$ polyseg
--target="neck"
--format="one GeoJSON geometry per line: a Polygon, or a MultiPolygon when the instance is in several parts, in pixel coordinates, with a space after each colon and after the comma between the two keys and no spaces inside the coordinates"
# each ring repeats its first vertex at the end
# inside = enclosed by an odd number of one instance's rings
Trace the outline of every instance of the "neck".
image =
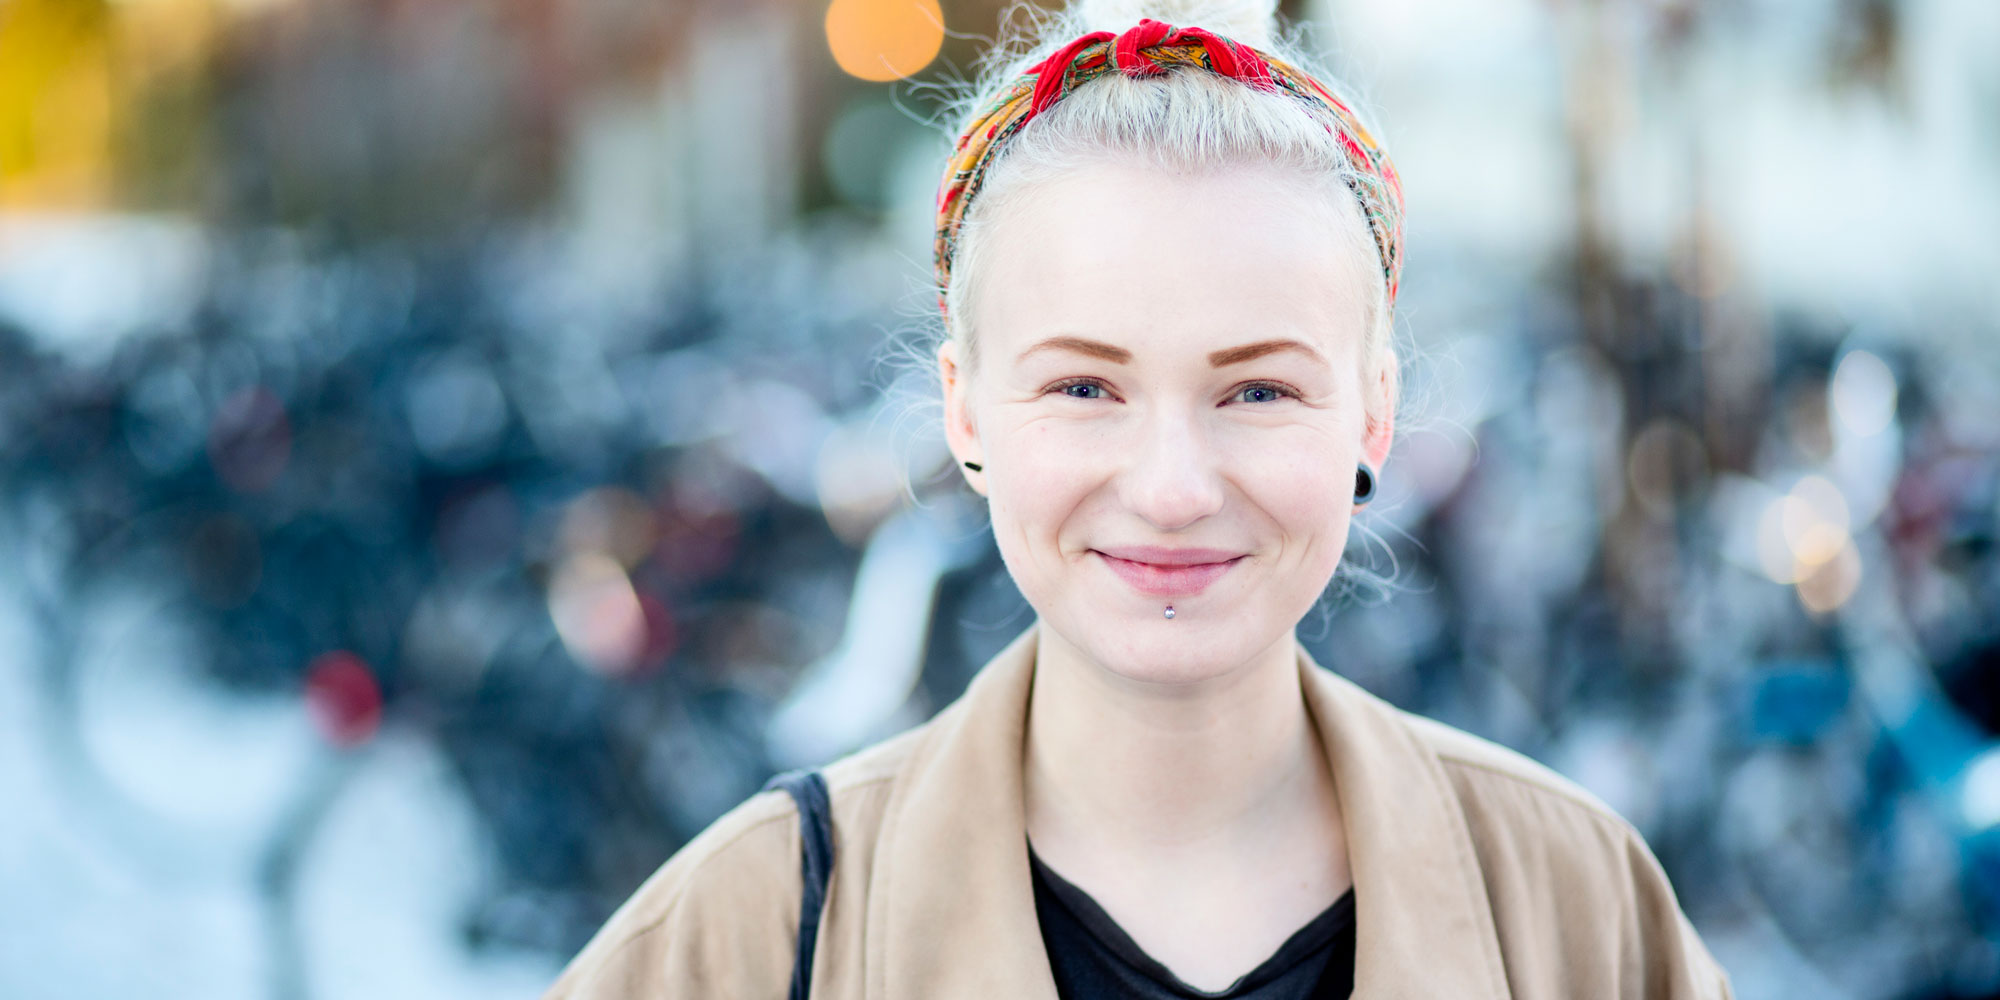
{"type": "Polygon", "coordinates": [[[1025,789],[1029,836],[1046,856],[1052,850],[1072,858],[1142,856],[1166,865],[1220,852],[1242,857],[1325,823],[1333,804],[1331,772],[1305,706],[1291,634],[1226,671],[1190,683],[1141,682],[1112,673],[1044,626],[1040,637],[1027,723],[1025,789]]]}

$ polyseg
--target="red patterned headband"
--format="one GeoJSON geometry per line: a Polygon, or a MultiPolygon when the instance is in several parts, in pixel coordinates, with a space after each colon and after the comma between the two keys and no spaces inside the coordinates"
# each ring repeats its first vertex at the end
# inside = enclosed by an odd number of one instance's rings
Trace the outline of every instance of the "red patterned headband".
{"type": "Polygon", "coordinates": [[[1177,28],[1154,19],[1145,19],[1121,34],[1103,31],[1082,35],[1024,72],[1023,76],[984,107],[957,142],[938,193],[934,256],[942,310],[960,223],[998,149],[1028,122],[1080,86],[1114,69],[1133,77],[1163,74],[1173,65],[1189,65],[1243,81],[1261,90],[1286,90],[1326,116],[1326,127],[1339,139],[1354,168],[1347,182],[1363,209],[1381,258],[1389,307],[1394,307],[1402,261],[1403,197],[1399,178],[1388,156],[1350,108],[1310,76],[1273,57],[1200,28],[1177,28]]]}

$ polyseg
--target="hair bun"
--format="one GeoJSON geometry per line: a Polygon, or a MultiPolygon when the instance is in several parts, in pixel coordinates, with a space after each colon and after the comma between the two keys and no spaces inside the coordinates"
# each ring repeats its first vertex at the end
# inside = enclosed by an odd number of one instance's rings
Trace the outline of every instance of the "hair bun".
{"type": "Polygon", "coordinates": [[[1142,18],[1150,18],[1179,27],[1201,27],[1235,41],[1261,49],[1271,48],[1276,30],[1277,0],[1076,0],[1072,10],[1084,33],[1101,30],[1119,32],[1136,25],[1142,18]]]}

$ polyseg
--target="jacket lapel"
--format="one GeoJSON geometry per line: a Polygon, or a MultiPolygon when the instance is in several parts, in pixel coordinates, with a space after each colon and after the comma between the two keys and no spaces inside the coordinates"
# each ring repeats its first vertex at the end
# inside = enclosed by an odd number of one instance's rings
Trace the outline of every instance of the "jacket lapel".
{"type": "Polygon", "coordinates": [[[1400,710],[1337,674],[1320,667],[1301,645],[1297,653],[1306,702],[1330,759],[1340,803],[1357,897],[1355,1000],[1450,997],[1504,1000],[1509,998],[1496,929],[1465,816],[1437,755],[1401,719],[1400,710]]]}
{"type": "MultiPolygon", "coordinates": [[[[1022,767],[1027,709],[1039,623],[1024,631],[977,673],[963,696],[937,715],[905,763],[886,808],[869,896],[866,939],[866,995],[873,1000],[997,997],[1054,1000],[1056,993],[1035,911],[1025,840],[1022,767]]],[[[1438,759],[1399,719],[1396,708],[1315,663],[1301,645],[1297,657],[1307,706],[1330,757],[1347,833],[1357,904],[1356,1000],[1450,997],[1483,1000],[1508,999],[1491,911],[1473,853],[1470,831],[1438,759]]]]}
{"type": "Polygon", "coordinates": [[[1039,624],[1030,627],[977,672],[963,695],[934,718],[930,734],[911,753],[887,804],[869,907],[867,994],[872,1000],[940,1000],[963,997],[1055,1000],[1057,994],[1038,926],[1026,847],[1022,774],[1026,716],[1039,624]]]}

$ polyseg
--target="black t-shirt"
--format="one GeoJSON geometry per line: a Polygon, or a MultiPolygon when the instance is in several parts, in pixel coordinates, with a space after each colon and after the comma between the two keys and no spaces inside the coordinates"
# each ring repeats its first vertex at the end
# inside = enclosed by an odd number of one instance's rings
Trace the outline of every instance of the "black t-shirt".
{"type": "Polygon", "coordinates": [[[1038,920],[1061,1000],[1347,1000],[1352,990],[1355,945],[1354,894],[1352,889],[1287,939],[1268,959],[1221,992],[1207,992],[1188,985],[1141,949],[1088,894],[1050,869],[1029,846],[1038,920]]]}

